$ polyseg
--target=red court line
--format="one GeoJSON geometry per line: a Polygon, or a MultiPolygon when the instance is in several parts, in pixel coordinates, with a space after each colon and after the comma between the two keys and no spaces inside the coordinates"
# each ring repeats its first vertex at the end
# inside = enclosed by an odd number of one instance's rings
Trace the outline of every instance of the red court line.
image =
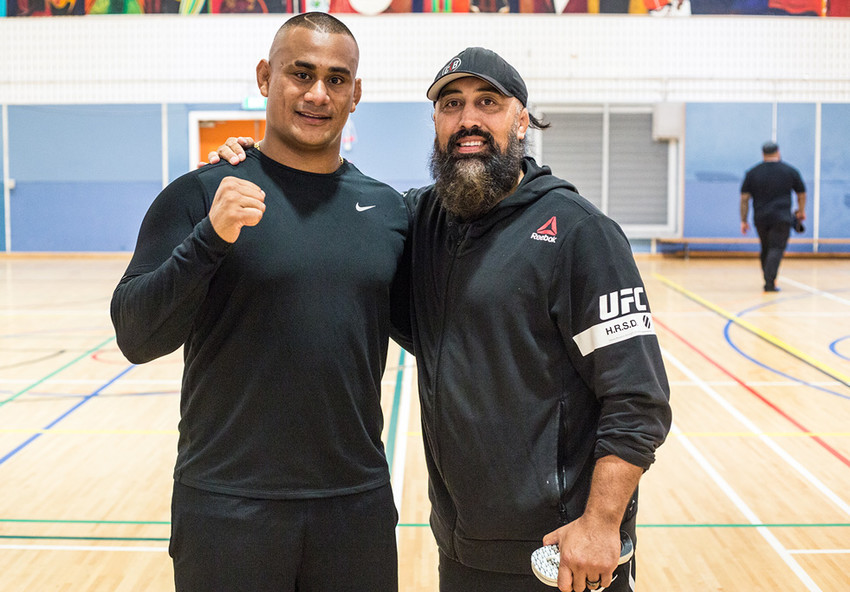
{"type": "Polygon", "coordinates": [[[821,437],[811,434],[812,430],[807,429],[806,427],[783,410],[774,403],[762,395],[690,342],[668,326],[654,317],[653,321],[680,341],[724,374],[733,380],[746,390],[800,430],[801,432],[808,433],[810,438],[847,466],[850,467],[850,460],[823,440],[821,437]]]}

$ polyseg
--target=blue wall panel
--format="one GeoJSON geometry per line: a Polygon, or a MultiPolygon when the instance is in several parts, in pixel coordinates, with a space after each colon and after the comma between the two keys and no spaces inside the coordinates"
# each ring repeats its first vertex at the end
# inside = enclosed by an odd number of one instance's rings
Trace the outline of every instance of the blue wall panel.
{"type": "Polygon", "coordinates": [[[159,105],[64,105],[60,106],[9,106],[10,156],[10,176],[17,183],[11,194],[11,248],[16,251],[119,251],[132,249],[141,219],[139,212],[144,212],[161,187],[162,172],[161,109],[159,105]]]}
{"type": "Polygon", "coordinates": [[[12,202],[11,217],[14,222],[11,233],[13,250],[21,252],[133,251],[140,225],[149,204],[160,191],[161,181],[124,183],[104,182],[65,182],[61,183],[39,182],[20,183],[15,190],[15,198],[12,202]]]}
{"type": "Polygon", "coordinates": [[[433,108],[430,102],[416,103],[361,103],[351,117],[356,133],[356,139],[350,150],[343,150],[342,154],[365,174],[380,180],[401,191],[431,183],[428,162],[434,139],[434,130],[432,118],[433,108]]]}
{"type": "MultiPolygon", "coordinates": [[[[813,238],[814,207],[812,202],[815,177],[816,123],[816,108],[814,104],[777,104],[777,140],[782,160],[798,169],[806,186],[807,196],[805,232],[801,234],[792,231],[791,238],[813,238]]],[[[792,252],[812,252],[811,245],[797,245],[789,244],[787,251],[792,252]]],[[[797,209],[796,195],[792,195],[792,211],[797,209]]]]}
{"type": "Polygon", "coordinates": [[[2,117],[0,120],[0,252],[6,251],[5,228],[5,205],[3,202],[5,195],[4,179],[3,162],[4,155],[2,138],[4,133],[2,117]]]}
{"type": "MultiPolygon", "coordinates": [[[[747,170],[761,161],[761,145],[771,138],[773,123],[773,104],[688,104],[687,109],[685,172],[684,237],[740,237],[739,199],[740,185],[747,170]]],[[[793,238],[813,238],[815,216],[819,221],[820,237],[847,237],[850,224],[850,153],[846,140],[850,131],[850,105],[823,105],[823,144],[820,212],[815,213],[813,201],[815,176],[816,108],[814,104],[788,104],[776,105],[776,139],[783,159],[800,171],[807,188],[808,197],[806,231],[802,234],[791,233],[793,238]]],[[[799,252],[811,251],[811,245],[789,245],[788,250],[799,252]]],[[[757,246],[734,246],[736,250],[757,250],[757,246]]],[[[756,238],[755,231],[750,231],[749,238],[756,238]]],[[[715,244],[705,249],[717,249],[715,244]]]]}
{"type": "Polygon", "coordinates": [[[745,171],[760,161],[762,143],[771,138],[772,124],[772,104],[759,104],[728,103],[724,104],[688,104],[686,112],[684,236],[727,237],[740,237],[740,219],[739,215],[740,187],[745,171]]]}
{"type": "Polygon", "coordinates": [[[9,106],[10,146],[15,147],[10,152],[11,177],[19,181],[114,181],[123,182],[161,180],[161,129],[159,105],[65,105],[61,106],[9,106]]]}
{"type": "Polygon", "coordinates": [[[807,191],[811,191],[814,185],[816,130],[816,108],[814,104],[778,104],[777,109],[777,141],[782,159],[799,170],[807,187],[807,191]]]}
{"type": "Polygon", "coordinates": [[[821,213],[819,230],[821,238],[850,238],[850,145],[847,140],[850,136],[850,104],[829,104],[822,106],[822,137],[820,209],[821,213]]]}

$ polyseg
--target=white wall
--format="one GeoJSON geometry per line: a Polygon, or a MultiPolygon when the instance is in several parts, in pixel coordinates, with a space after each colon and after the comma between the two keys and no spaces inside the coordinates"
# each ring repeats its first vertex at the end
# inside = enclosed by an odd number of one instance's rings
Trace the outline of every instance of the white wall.
{"type": "MultiPolygon", "coordinates": [[[[662,18],[639,15],[576,15],[418,14],[414,15],[340,16],[350,27],[361,45],[361,71],[365,101],[420,101],[437,70],[456,53],[468,45],[482,45],[498,51],[518,68],[528,83],[532,102],[542,105],[588,103],[650,103],[670,101],[850,102],[850,19],[791,17],[723,17],[701,16],[662,18]]],[[[273,35],[288,15],[176,15],[0,18],[0,104],[236,102],[255,94],[254,67],[266,55],[273,35]]]]}

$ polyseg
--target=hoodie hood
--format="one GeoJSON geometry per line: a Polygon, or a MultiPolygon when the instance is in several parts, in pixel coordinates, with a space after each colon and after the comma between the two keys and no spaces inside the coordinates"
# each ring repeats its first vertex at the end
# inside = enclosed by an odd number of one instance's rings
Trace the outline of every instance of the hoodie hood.
{"type": "MultiPolygon", "coordinates": [[[[485,234],[497,223],[504,218],[511,215],[517,208],[522,208],[536,201],[550,192],[558,189],[577,194],[577,190],[574,185],[553,175],[550,168],[544,165],[538,165],[533,158],[526,156],[523,160],[524,177],[514,192],[500,202],[480,218],[468,223],[470,237],[479,237],[485,234]]],[[[464,225],[457,220],[457,224],[464,225]]]]}

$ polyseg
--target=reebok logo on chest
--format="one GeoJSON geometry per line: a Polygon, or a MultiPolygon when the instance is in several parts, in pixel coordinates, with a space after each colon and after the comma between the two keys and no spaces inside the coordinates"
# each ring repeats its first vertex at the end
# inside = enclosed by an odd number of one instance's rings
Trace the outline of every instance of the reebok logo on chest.
{"type": "Polygon", "coordinates": [[[549,220],[534,232],[531,234],[530,238],[534,240],[552,243],[557,243],[557,223],[556,216],[552,216],[549,220]]]}

